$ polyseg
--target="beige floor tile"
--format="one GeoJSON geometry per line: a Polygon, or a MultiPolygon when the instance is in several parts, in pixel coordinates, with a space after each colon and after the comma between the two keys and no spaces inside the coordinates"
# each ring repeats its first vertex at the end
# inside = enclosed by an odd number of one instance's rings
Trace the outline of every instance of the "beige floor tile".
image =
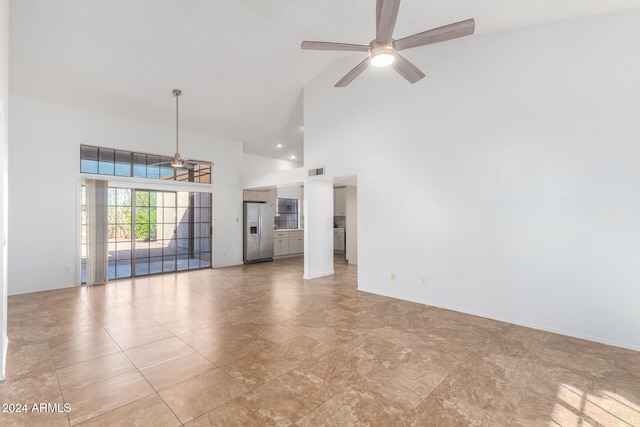
{"type": "Polygon", "coordinates": [[[293,421],[269,406],[266,402],[262,401],[254,394],[249,392],[217,407],[209,412],[201,416],[186,424],[187,427],[218,427],[241,426],[285,426],[292,425],[293,421]]]}
{"type": "Polygon", "coordinates": [[[79,424],[79,427],[114,427],[143,426],[160,426],[164,427],[181,426],[180,422],[160,398],[154,394],[121,407],[101,415],[79,424]]]}
{"type": "Polygon", "coordinates": [[[171,337],[126,350],[125,351],[126,354],[137,367],[140,368],[161,362],[165,360],[173,358],[180,355],[189,353],[193,351],[188,345],[176,337],[171,337]]]}
{"type": "Polygon", "coordinates": [[[258,337],[252,336],[239,336],[235,339],[230,337],[224,340],[214,342],[207,346],[203,343],[198,352],[218,366],[224,366],[236,360],[254,353],[260,352],[272,348],[274,344],[258,337]]]}
{"type": "Polygon", "coordinates": [[[170,338],[173,336],[172,332],[160,325],[156,324],[151,325],[143,328],[135,328],[123,330],[118,334],[112,335],[113,340],[118,344],[121,349],[126,350],[146,344],[161,340],[166,338],[170,338]]]}
{"type": "Polygon", "coordinates": [[[304,335],[300,335],[283,342],[272,348],[272,351],[284,359],[296,363],[300,365],[304,365],[320,357],[333,348],[304,335]]]}
{"type": "Polygon", "coordinates": [[[331,385],[319,377],[308,371],[300,369],[295,369],[278,377],[253,391],[260,403],[259,407],[264,407],[290,420],[296,420],[304,416],[328,400],[334,394],[331,390],[331,385]]]}
{"type": "Polygon", "coordinates": [[[439,384],[461,361],[468,354],[463,351],[454,351],[447,347],[447,343],[439,339],[429,343],[418,343],[411,346],[398,346],[387,356],[383,359],[383,366],[387,369],[407,378],[417,380],[432,388],[439,384]]]}
{"type": "Polygon", "coordinates": [[[297,365],[282,358],[270,350],[252,354],[234,361],[224,366],[223,370],[237,381],[248,389],[251,390],[262,385],[268,381],[285,373],[297,367],[297,365]]]}
{"type": "Polygon", "coordinates": [[[247,389],[239,384],[222,370],[218,368],[159,392],[160,396],[182,423],[188,422],[198,417],[220,405],[229,401],[247,392],[247,389]]]}
{"type": "Polygon", "coordinates": [[[7,357],[8,361],[5,374],[9,381],[13,381],[28,377],[37,376],[48,372],[52,372],[53,368],[49,347],[46,341],[40,342],[23,341],[19,339],[10,339],[7,357]]]}
{"type": "Polygon", "coordinates": [[[123,352],[118,352],[106,356],[58,369],[56,372],[61,390],[65,393],[71,390],[83,387],[127,372],[134,371],[135,367],[123,352]]]}
{"type": "MultiPolygon", "coordinates": [[[[599,388],[572,385],[567,382],[558,386],[553,396],[548,396],[532,391],[526,398],[531,401],[552,402],[553,405],[547,403],[547,407],[553,406],[553,411],[547,411],[543,414],[534,412],[526,415],[531,418],[541,418],[549,412],[555,419],[568,420],[576,425],[629,426],[640,425],[640,405],[634,397],[630,401],[623,391],[614,391],[605,385],[599,388]]],[[[526,414],[533,410],[526,404],[521,403],[515,418],[524,417],[519,412],[526,414]]]]}
{"type": "Polygon", "coordinates": [[[40,426],[53,427],[69,427],[69,422],[67,416],[64,412],[28,412],[24,413],[3,413],[0,417],[0,422],[3,427],[19,427],[32,426],[36,427],[40,426]]]}
{"type": "Polygon", "coordinates": [[[14,379],[8,378],[0,383],[0,403],[26,403],[30,405],[41,402],[48,403],[62,403],[62,398],[54,371],[52,368],[51,371],[28,377],[19,379],[14,379]]]}
{"type": "Polygon", "coordinates": [[[53,338],[49,340],[49,345],[52,356],[53,363],[56,369],[76,364],[121,351],[120,348],[103,329],[102,331],[78,333],[75,337],[73,334],[65,334],[64,338],[60,337],[53,338]]]}
{"type": "Polygon", "coordinates": [[[573,370],[563,366],[555,365],[551,362],[540,360],[529,382],[528,389],[535,392],[541,396],[549,398],[555,398],[564,388],[575,388],[587,393],[597,393],[603,390],[615,390],[616,385],[616,381],[613,375],[609,376],[603,376],[599,373],[596,375],[587,374],[581,370],[573,370]]]}
{"type": "Polygon", "coordinates": [[[79,287],[9,297],[8,314],[9,351],[7,357],[7,379],[0,383],[0,402],[70,403],[72,412],[0,414],[0,425],[116,425],[263,426],[276,425],[492,426],[585,425],[640,426],[640,352],[610,346],[358,291],[357,269],[336,256],[333,276],[303,281],[303,258],[288,258],[260,264],[129,279],[91,287],[79,287]]]}
{"type": "Polygon", "coordinates": [[[151,307],[143,311],[149,316],[149,317],[158,323],[164,325],[182,320],[196,319],[199,315],[193,311],[186,307],[177,307],[174,305],[167,307],[163,306],[159,307],[151,307]]]}
{"type": "Polygon", "coordinates": [[[483,359],[472,353],[451,372],[435,389],[433,393],[434,396],[447,396],[443,402],[445,406],[454,400],[460,408],[473,408],[491,415],[491,419],[499,420],[501,425],[507,426],[525,390],[528,381],[531,373],[516,371],[506,370],[496,363],[483,359]]]}
{"type": "Polygon", "coordinates": [[[163,326],[172,333],[176,335],[180,335],[187,334],[202,328],[215,326],[212,321],[205,317],[189,310],[190,315],[164,323],[163,326]]]}
{"type": "Polygon", "coordinates": [[[170,387],[216,368],[211,362],[195,351],[190,352],[141,368],[140,371],[157,392],[170,387]]]}
{"type": "Polygon", "coordinates": [[[386,369],[377,369],[353,383],[349,387],[352,391],[357,392],[388,401],[400,406],[408,412],[416,407],[431,393],[432,389],[421,382],[402,377],[397,374],[386,369]]]}
{"type": "Polygon", "coordinates": [[[635,382],[627,384],[619,383],[615,392],[607,391],[603,391],[600,396],[600,400],[596,403],[604,409],[615,416],[633,426],[640,426],[640,399],[637,398],[640,394],[640,383],[635,382]],[[635,387],[636,394],[627,392],[635,387]]]}
{"type": "Polygon", "coordinates": [[[405,418],[405,412],[402,406],[366,392],[362,393],[349,388],[345,391],[332,397],[319,407],[296,422],[298,426],[310,427],[322,425],[327,426],[378,426],[382,427],[395,426],[403,426],[410,427],[405,418]]]}
{"type": "Polygon", "coordinates": [[[154,394],[154,391],[141,374],[136,371],[129,372],[65,392],[64,396],[65,402],[71,405],[71,410],[68,414],[71,425],[75,425],[94,417],[98,416],[147,396],[154,394]]]}
{"type": "Polygon", "coordinates": [[[301,366],[302,368],[311,372],[324,380],[331,385],[333,391],[341,390],[348,385],[355,382],[359,379],[376,369],[382,369],[382,364],[374,356],[367,354],[358,354],[341,347],[339,347],[326,353],[315,360],[301,366]]]}
{"type": "Polygon", "coordinates": [[[501,417],[490,411],[486,411],[479,407],[460,400],[454,395],[449,395],[446,389],[439,390],[441,391],[436,390],[420,404],[406,420],[409,426],[445,426],[484,427],[488,426],[497,427],[510,425],[501,417]]]}

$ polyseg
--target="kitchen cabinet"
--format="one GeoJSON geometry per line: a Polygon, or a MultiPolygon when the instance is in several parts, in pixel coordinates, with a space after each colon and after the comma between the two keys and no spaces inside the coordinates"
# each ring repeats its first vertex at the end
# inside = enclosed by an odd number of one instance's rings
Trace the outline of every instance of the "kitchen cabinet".
{"type": "Polygon", "coordinates": [[[243,190],[243,200],[246,201],[267,202],[272,201],[270,195],[271,192],[266,191],[243,190]]]}
{"type": "Polygon", "coordinates": [[[334,188],[334,216],[346,216],[346,190],[345,186],[340,188],[334,188]]]}
{"type": "Polygon", "coordinates": [[[274,231],[274,256],[279,257],[277,256],[299,255],[304,252],[304,234],[303,230],[299,230],[286,231],[274,231]]]}
{"type": "Polygon", "coordinates": [[[345,234],[344,229],[340,228],[338,229],[334,229],[333,233],[334,237],[334,251],[338,251],[341,252],[345,251],[345,234]]]}
{"type": "Polygon", "coordinates": [[[288,233],[284,232],[274,232],[274,256],[281,256],[289,254],[289,238],[288,233]]]}
{"type": "Polygon", "coordinates": [[[304,252],[304,237],[302,231],[298,231],[294,232],[289,232],[289,254],[300,254],[304,252]]]}

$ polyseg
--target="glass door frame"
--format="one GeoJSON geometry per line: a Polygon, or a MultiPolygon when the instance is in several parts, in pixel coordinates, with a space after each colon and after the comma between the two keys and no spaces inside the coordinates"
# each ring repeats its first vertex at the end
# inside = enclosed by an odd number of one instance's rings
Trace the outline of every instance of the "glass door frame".
{"type": "MultiPolygon", "coordinates": [[[[135,182],[111,179],[109,183],[109,188],[130,190],[131,203],[131,256],[130,260],[131,272],[129,276],[119,277],[114,273],[109,275],[109,280],[140,277],[155,274],[172,273],[213,267],[213,195],[210,189],[199,188],[181,183],[172,183],[172,185],[150,185],[146,182],[135,182]],[[172,269],[165,270],[164,249],[160,257],[161,267],[159,271],[152,271],[149,263],[146,272],[141,272],[137,265],[136,259],[139,258],[136,238],[136,219],[138,207],[135,202],[136,192],[151,192],[163,195],[163,207],[165,194],[173,194],[176,202],[173,208],[176,213],[173,225],[173,230],[176,242],[172,269]],[[179,202],[179,193],[186,193],[186,197],[191,201],[188,206],[183,206],[189,213],[186,223],[188,228],[188,237],[181,239],[185,245],[189,245],[186,253],[181,255],[178,249],[179,218],[177,214],[179,202]],[[204,200],[199,207],[194,207],[194,195],[198,195],[200,201],[204,200]],[[194,219],[194,209],[198,211],[194,219]],[[198,249],[194,252],[194,242],[198,249]]],[[[80,282],[84,284],[83,276],[84,268],[84,233],[83,215],[79,215],[79,253],[81,262],[80,269],[80,282]]],[[[84,208],[82,197],[84,183],[82,179],[79,183],[79,201],[80,213],[84,208]]],[[[162,223],[157,223],[158,226],[165,226],[163,211],[162,223]]],[[[148,252],[150,264],[152,252],[148,252]]],[[[114,261],[118,263],[117,254],[114,261]]],[[[156,210],[160,209],[156,204],[156,210]]]]}

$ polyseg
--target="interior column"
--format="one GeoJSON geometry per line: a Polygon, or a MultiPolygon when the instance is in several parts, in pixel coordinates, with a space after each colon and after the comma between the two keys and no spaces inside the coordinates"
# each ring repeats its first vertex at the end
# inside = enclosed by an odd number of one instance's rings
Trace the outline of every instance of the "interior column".
{"type": "Polygon", "coordinates": [[[303,204],[304,220],[304,279],[311,279],[334,274],[333,253],[333,185],[332,181],[319,178],[305,180],[304,187],[305,195],[303,204]]]}

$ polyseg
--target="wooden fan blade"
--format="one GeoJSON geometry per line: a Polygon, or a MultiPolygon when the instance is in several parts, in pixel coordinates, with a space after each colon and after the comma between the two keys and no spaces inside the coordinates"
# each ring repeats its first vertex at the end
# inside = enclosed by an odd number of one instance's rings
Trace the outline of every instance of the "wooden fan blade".
{"type": "Polygon", "coordinates": [[[360,63],[350,71],[338,82],[333,87],[345,87],[350,83],[366,69],[369,64],[369,58],[367,57],[360,63]]]}
{"type": "Polygon", "coordinates": [[[396,58],[392,65],[394,69],[408,81],[413,84],[414,83],[425,77],[425,74],[409,61],[407,59],[396,53],[396,58]]]}
{"type": "Polygon", "coordinates": [[[391,42],[393,32],[397,18],[400,2],[400,0],[377,0],[376,11],[376,42],[387,44],[391,42]]]}
{"type": "Polygon", "coordinates": [[[369,45],[363,45],[340,43],[325,42],[311,41],[303,41],[301,45],[301,49],[323,50],[344,51],[369,51],[369,45]]]}
{"type": "Polygon", "coordinates": [[[429,30],[395,41],[395,47],[397,51],[425,45],[432,44],[449,40],[473,34],[475,27],[475,22],[473,18],[466,20],[429,30]]]}

